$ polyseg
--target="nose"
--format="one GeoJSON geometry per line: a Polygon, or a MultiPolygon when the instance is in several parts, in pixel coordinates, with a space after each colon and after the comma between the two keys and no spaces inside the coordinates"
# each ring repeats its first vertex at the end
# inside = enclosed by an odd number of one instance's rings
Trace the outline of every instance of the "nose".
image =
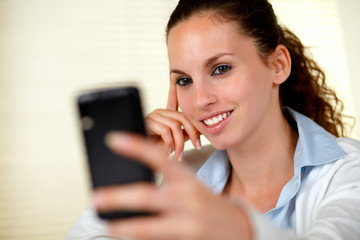
{"type": "Polygon", "coordinates": [[[194,103],[196,106],[197,107],[203,109],[208,107],[211,106],[216,103],[217,99],[215,92],[215,90],[211,84],[206,82],[207,81],[199,81],[194,84],[194,103]]]}

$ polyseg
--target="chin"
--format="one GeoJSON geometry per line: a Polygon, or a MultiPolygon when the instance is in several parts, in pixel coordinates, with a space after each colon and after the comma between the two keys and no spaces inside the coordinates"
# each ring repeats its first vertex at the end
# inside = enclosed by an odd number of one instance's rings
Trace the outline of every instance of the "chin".
{"type": "Polygon", "coordinates": [[[231,143],[231,142],[218,139],[211,139],[207,138],[213,147],[218,150],[224,150],[228,149],[234,145],[234,144],[231,143]]]}

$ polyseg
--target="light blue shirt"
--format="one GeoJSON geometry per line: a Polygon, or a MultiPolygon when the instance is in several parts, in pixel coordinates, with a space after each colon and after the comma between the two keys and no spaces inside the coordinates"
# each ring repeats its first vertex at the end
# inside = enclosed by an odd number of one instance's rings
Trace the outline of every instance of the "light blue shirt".
{"type": "MultiPolygon", "coordinates": [[[[263,215],[276,225],[282,228],[287,228],[296,229],[296,214],[295,203],[297,194],[301,186],[302,182],[310,172],[314,166],[323,165],[337,160],[343,158],[347,155],[338,144],[333,136],[313,121],[305,116],[291,109],[287,108],[297,125],[299,136],[294,157],[294,176],[283,188],[278,200],[276,207],[268,211],[263,215]]],[[[206,184],[214,193],[222,193],[231,171],[231,165],[229,159],[225,150],[216,150],[199,170],[196,174],[199,180],[206,184]]]]}
{"type": "MultiPolygon", "coordinates": [[[[284,187],[279,197],[276,207],[262,216],[251,209],[247,209],[247,214],[251,223],[255,239],[261,240],[278,239],[360,239],[360,142],[346,138],[335,138],[308,118],[288,108],[288,112],[294,120],[293,126],[297,126],[299,137],[294,158],[294,176],[284,187]]],[[[231,172],[231,166],[226,151],[215,151],[197,173],[197,177],[216,193],[222,192],[231,172]]],[[[82,214],[66,235],[65,240],[83,240],[94,239],[109,240],[114,238],[109,237],[106,228],[106,223],[100,220],[93,208],[89,207],[82,214]]],[[[201,156],[198,162],[203,162],[201,156]]],[[[197,163],[193,166],[198,167],[197,163]]]]}

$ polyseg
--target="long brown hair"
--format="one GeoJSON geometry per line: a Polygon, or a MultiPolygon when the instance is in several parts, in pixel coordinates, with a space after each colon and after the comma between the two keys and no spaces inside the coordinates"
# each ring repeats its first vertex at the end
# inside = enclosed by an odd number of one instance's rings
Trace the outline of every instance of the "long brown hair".
{"type": "Polygon", "coordinates": [[[343,119],[343,104],[334,91],[328,87],[325,81],[325,75],[323,71],[315,61],[307,54],[307,50],[296,35],[286,28],[279,25],[271,4],[266,0],[180,0],[177,6],[171,15],[166,28],[166,35],[168,36],[170,30],[179,23],[188,19],[197,14],[206,14],[236,23],[241,34],[251,37],[255,40],[258,51],[265,61],[273,52],[278,45],[282,44],[289,50],[291,58],[292,64],[290,76],[284,83],[280,85],[279,94],[280,102],[281,106],[287,106],[305,115],[313,120],[335,136],[344,136],[345,126],[343,119]]]}

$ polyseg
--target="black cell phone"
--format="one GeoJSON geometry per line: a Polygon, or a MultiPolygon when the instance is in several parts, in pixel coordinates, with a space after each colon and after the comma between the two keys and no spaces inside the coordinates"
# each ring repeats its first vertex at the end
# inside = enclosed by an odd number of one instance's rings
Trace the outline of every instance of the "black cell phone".
{"type": "MultiPolygon", "coordinates": [[[[112,131],[122,131],[136,133],[146,136],[146,133],[143,116],[139,91],[137,87],[122,87],[94,90],[89,92],[83,93],[78,96],[78,107],[80,114],[82,128],[89,166],[93,189],[114,185],[130,183],[137,181],[141,181],[154,182],[154,174],[148,167],[132,159],[114,154],[105,144],[104,140],[107,134],[112,131]]],[[[121,211],[115,212],[97,212],[102,219],[110,220],[150,214],[146,212],[121,211]]]]}

